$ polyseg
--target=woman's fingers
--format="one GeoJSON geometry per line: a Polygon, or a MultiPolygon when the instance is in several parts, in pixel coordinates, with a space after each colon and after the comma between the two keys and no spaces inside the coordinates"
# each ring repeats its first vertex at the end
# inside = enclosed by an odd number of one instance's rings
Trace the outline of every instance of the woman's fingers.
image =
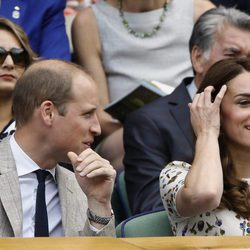
{"type": "Polygon", "coordinates": [[[227,88],[227,86],[225,85],[223,85],[220,90],[215,99],[214,104],[216,104],[216,106],[220,106],[222,100],[226,92],[227,88]]]}
{"type": "Polygon", "coordinates": [[[211,105],[212,100],[211,99],[211,94],[214,89],[212,86],[209,86],[205,88],[204,93],[204,104],[207,106],[211,105]]]}

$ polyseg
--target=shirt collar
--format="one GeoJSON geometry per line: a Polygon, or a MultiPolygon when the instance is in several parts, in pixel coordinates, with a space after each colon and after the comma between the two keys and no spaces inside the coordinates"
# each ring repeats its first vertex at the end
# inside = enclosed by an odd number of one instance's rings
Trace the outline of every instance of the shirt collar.
{"type": "Polygon", "coordinates": [[[191,99],[193,100],[194,97],[197,91],[197,88],[195,84],[194,79],[193,80],[188,86],[187,84],[187,89],[191,99]]]}
{"type": "MultiPolygon", "coordinates": [[[[24,175],[29,174],[39,169],[41,169],[28,155],[24,152],[18,144],[15,139],[14,134],[10,136],[10,146],[12,151],[16,166],[17,170],[18,177],[20,177],[24,175]]],[[[55,168],[51,169],[45,169],[50,172],[56,182],[55,173],[55,168]]]]}

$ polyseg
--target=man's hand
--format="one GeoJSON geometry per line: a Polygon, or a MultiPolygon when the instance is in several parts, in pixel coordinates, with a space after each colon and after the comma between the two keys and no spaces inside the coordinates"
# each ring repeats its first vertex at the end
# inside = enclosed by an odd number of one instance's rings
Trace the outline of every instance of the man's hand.
{"type": "Polygon", "coordinates": [[[77,155],[73,152],[69,152],[68,156],[74,168],[76,178],[81,188],[86,195],[89,201],[94,199],[96,202],[105,204],[110,203],[112,193],[114,185],[115,178],[116,176],[116,172],[109,162],[98,155],[96,152],[89,148],[85,150],[79,155],[77,155]]]}
{"type": "MultiPolygon", "coordinates": [[[[78,155],[73,152],[68,152],[68,156],[74,168],[76,178],[81,188],[86,195],[88,200],[88,208],[92,211],[97,215],[101,217],[109,217],[112,215],[111,208],[111,196],[113,191],[116,172],[109,162],[101,157],[94,151],[92,149],[88,148],[78,155]]],[[[103,228],[103,225],[92,221],[89,222],[96,228],[99,229],[103,228]]]]}

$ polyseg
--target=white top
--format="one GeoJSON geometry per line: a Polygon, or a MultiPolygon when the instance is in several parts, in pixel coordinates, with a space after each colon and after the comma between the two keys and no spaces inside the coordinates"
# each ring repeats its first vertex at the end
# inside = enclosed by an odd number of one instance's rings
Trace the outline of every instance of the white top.
{"type": "MultiPolygon", "coordinates": [[[[34,237],[35,214],[36,200],[36,195],[38,183],[36,174],[33,172],[41,168],[19,147],[16,141],[13,134],[10,139],[10,144],[16,165],[19,181],[21,194],[23,214],[23,237],[34,237]]],[[[60,204],[57,186],[55,176],[55,169],[47,170],[52,174],[46,178],[45,185],[45,191],[47,211],[48,216],[49,234],[51,236],[64,236],[62,225],[62,221],[60,204]]]]}
{"type": "MultiPolygon", "coordinates": [[[[188,47],[189,38],[190,38],[194,22],[193,17],[194,17],[193,8],[194,5],[193,0],[172,0],[168,6],[165,19],[159,31],[152,37],[143,39],[135,37],[129,33],[122,23],[121,17],[119,15],[119,10],[102,0],[91,6],[96,17],[99,30],[102,49],[102,61],[108,81],[108,86],[110,94],[110,101],[116,100],[123,96],[138,85],[142,79],[150,81],[155,80],[169,85],[175,87],[180,84],[184,77],[193,76],[193,74],[188,47]]],[[[143,13],[132,13],[124,12],[125,19],[128,20],[129,24],[134,30],[144,32],[151,31],[154,26],[158,24],[163,8],[143,13]]]]}
{"type": "MultiPolygon", "coordinates": [[[[162,171],[160,175],[160,187],[161,197],[169,219],[172,226],[173,233],[178,236],[192,236],[196,235],[203,236],[237,236],[250,235],[250,222],[244,219],[238,215],[233,211],[226,209],[217,209],[192,217],[184,217],[180,216],[176,208],[176,196],[181,187],[184,185],[184,181],[187,174],[191,166],[190,164],[178,161],[174,161],[166,166],[162,171]]],[[[250,186],[250,179],[244,179],[245,180],[250,186]]]]}

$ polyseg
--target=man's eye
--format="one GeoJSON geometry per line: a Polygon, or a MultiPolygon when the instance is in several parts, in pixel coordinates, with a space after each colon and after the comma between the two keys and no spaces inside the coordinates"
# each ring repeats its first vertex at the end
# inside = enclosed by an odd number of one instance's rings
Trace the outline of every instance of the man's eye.
{"type": "Polygon", "coordinates": [[[87,118],[91,118],[94,114],[94,112],[89,112],[84,114],[83,113],[83,117],[87,118]]]}
{"type": "Polygon", "coordinates": [[[224,55],[226,57],[233,58],[239,56],[240,56],[241,53],[240,50],[231,49],[231,50],[226,51],[224,55]]]}
{"type": "Polygon", "coordinates": [[[87,118],[91,117],[92,114],[91,113],[87,113],[83,115],[86,119],[87,118]]]}
{"type": "Polygon", "coordinates": [[[239,56],[240,53],[238,52],[229,52],[225,54],[225,57],[228,58],[234,58],[238,56],[239,56]]]}
{"type": "Polygon", "coordinates": [[[237,56],[236,55],[235,53],[229,53],[225,54],[225,57],[229,58],[233,58],[237,56]]]}

